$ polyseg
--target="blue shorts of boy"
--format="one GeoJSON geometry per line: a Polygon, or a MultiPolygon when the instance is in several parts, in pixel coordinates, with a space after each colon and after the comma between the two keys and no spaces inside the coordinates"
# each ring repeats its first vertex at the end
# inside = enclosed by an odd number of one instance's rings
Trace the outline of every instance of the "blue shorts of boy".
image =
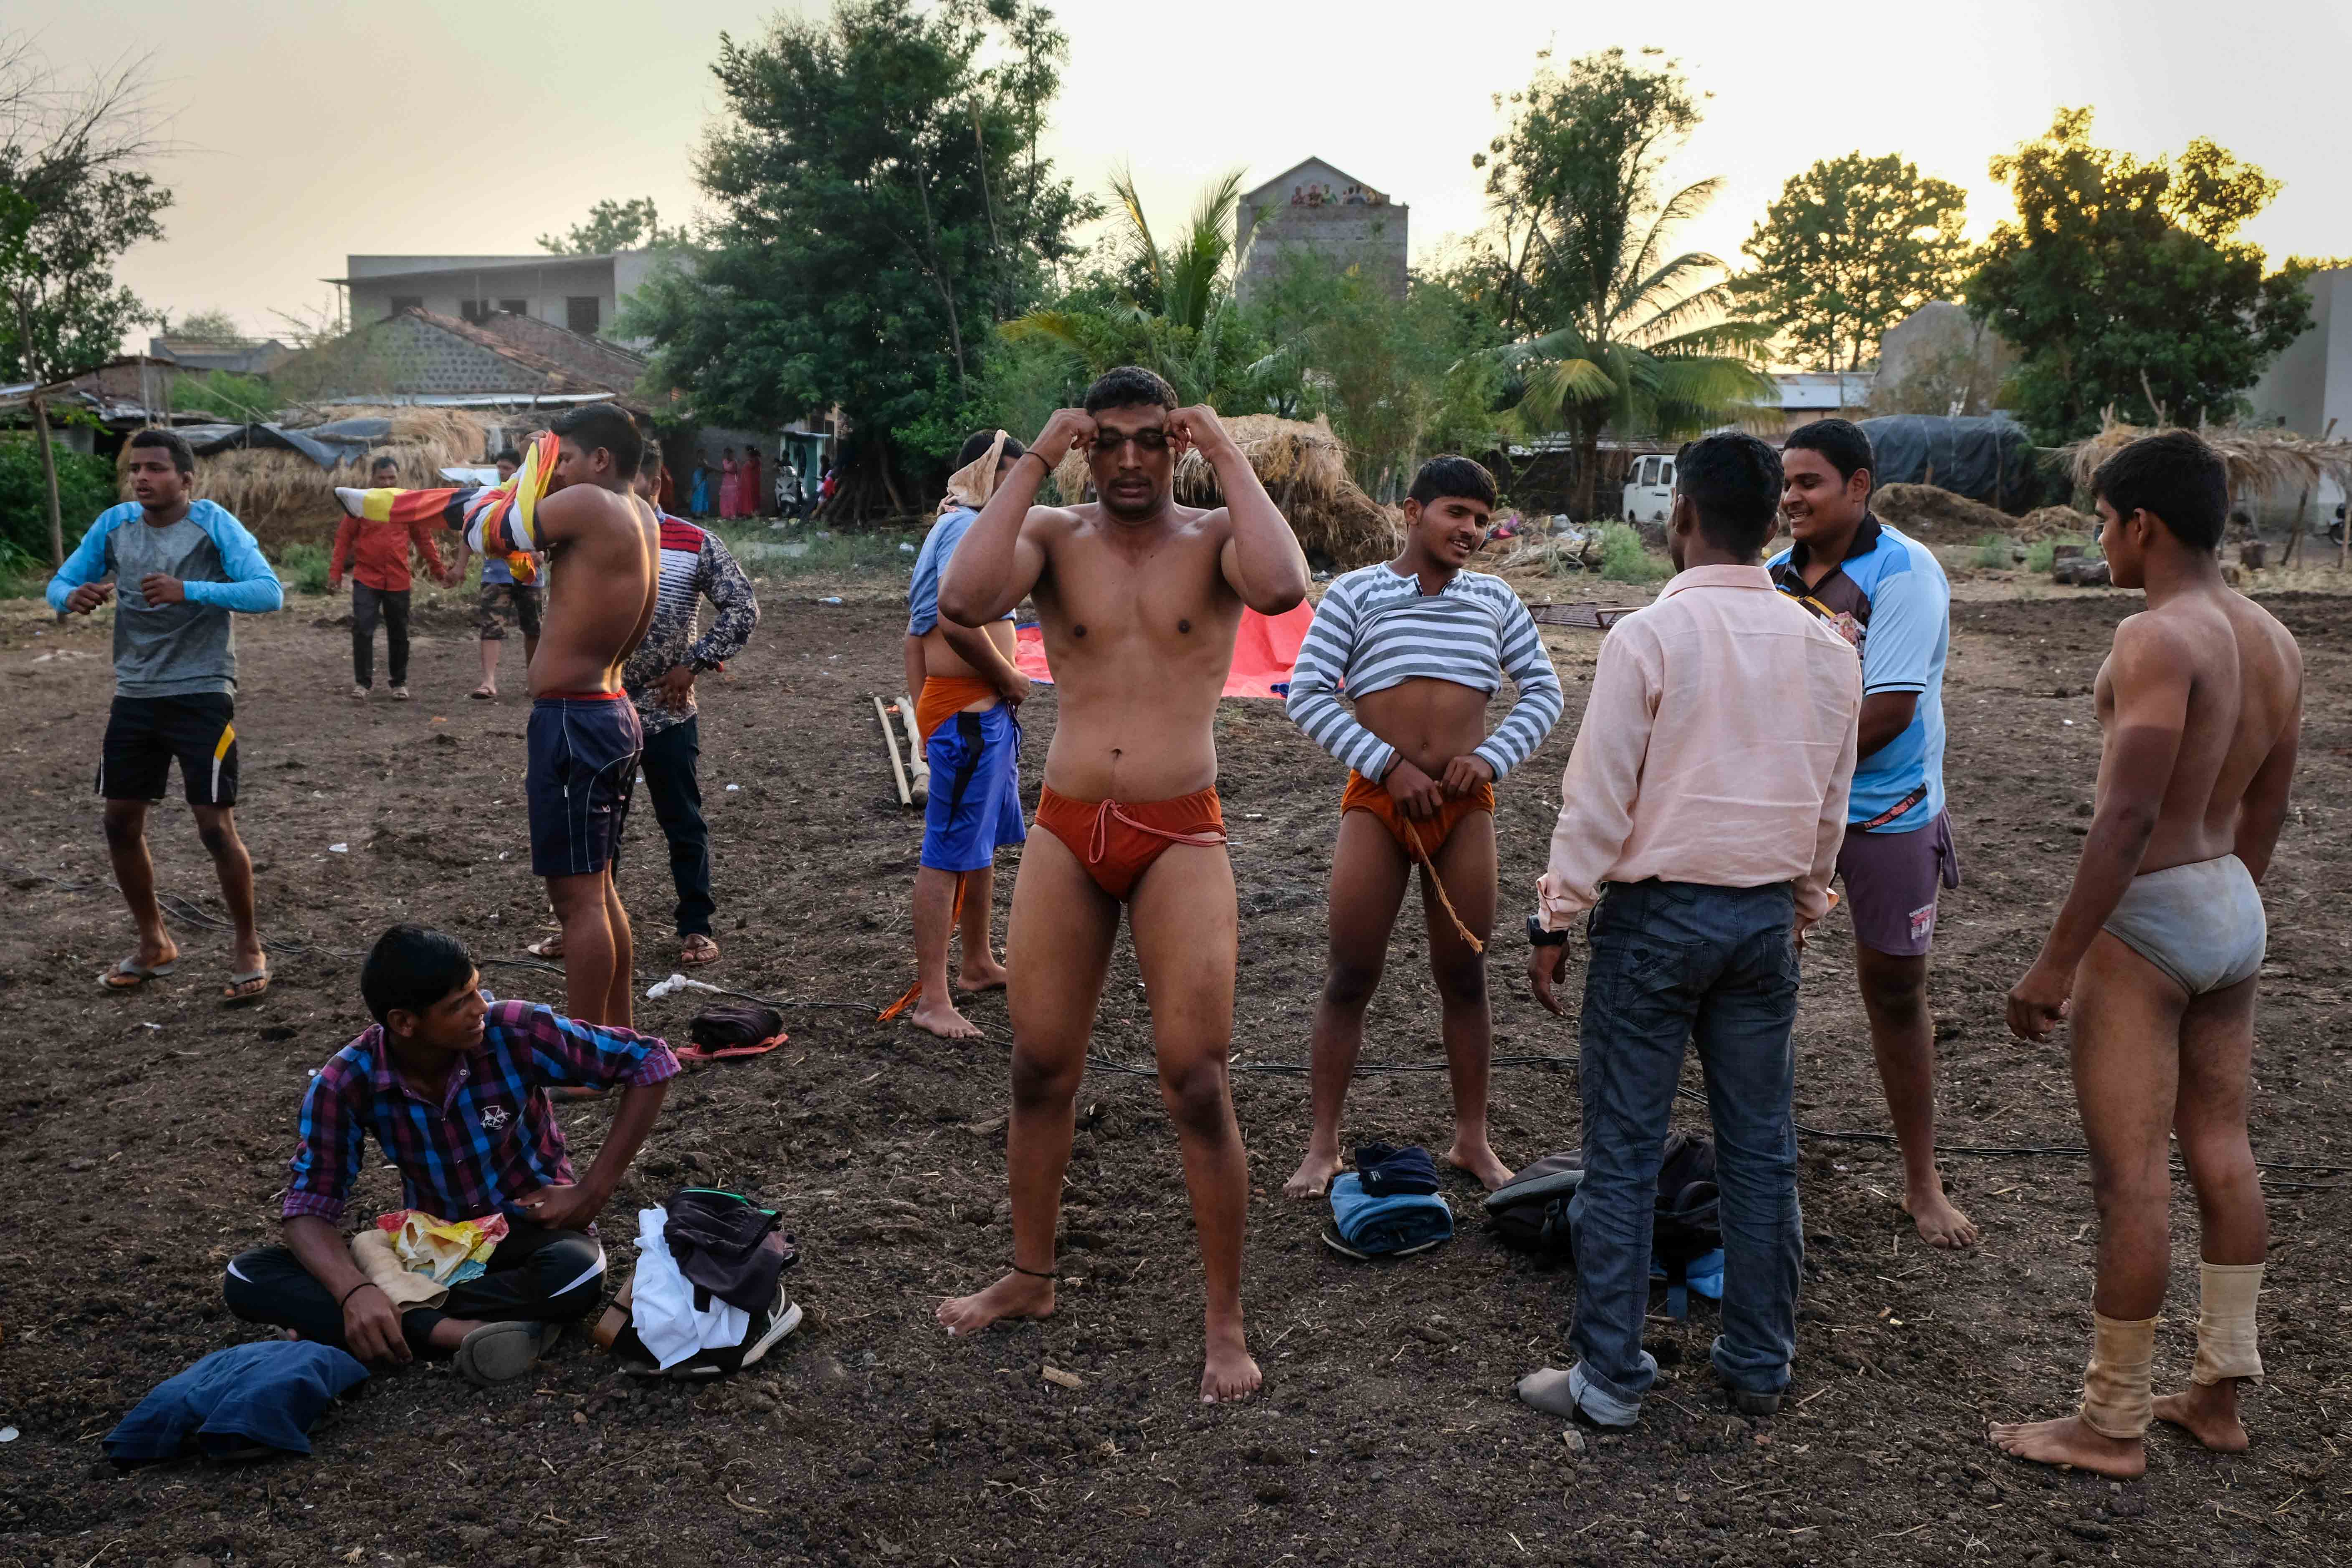
{"type": "Polygon", "coordinates": [[[1019,790],[1020,728],[1010,705],[1002,703],[982,711],[958,713],[934,729],[925,747],[930,780],[920,865],[941,872],[964,873],[989,868],[999,847],[1025,843],[1026,832],[1019,790]]]}

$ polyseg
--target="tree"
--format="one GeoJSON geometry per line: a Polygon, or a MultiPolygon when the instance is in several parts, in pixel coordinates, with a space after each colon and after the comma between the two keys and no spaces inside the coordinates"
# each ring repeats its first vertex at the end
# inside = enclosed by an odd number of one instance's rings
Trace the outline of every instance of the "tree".
{"type": "Polygon", "coordinates": [[[1478,293],[1489,299],[1515,340],[1492,356],[1513,375],[1513,413],[1523,429],[1535,434],[1566,426],[1574,442],[1580,512],[1592,516],[1601,432],[1686,434],[1728,419],[1774,394],[1752,359],[1768,334],[1755,324],[1725,319],[1730,297],[1722,262],[1705,252],[1667,253],[1669,231],[1701,210],[1720,184],[1710,177],[1661,196],[1662,165],[1700,120],[1697,106],[1675,62],[1636,63],[1615,47],[1573,60],[1563,76],[1542,65],[1528,89],[1510,97],[1511,126],[1472,162],[1488,171],[1486,190],[1493,219],[1478,293]]]}
{"type": "Polygon", "coordinates": [[[1827,371],[1857,371],[1875,357],[1879,335],[1929,300],[1952,297],[1966,273],[1969,248],[1961,232],[1966,195],[1957,184],[1919,175],[1916,165],[1893,153],[1868,160],[1858,152],[1819,163],[1788,181],[1742,248],[1755,268],[1737,280],[1736,292],[1749,317],[1769,325],[1801,363],[1827,371]]]}
{"type": "Polygon", "coordinates": [[[2040,444],[2055,445],[2095,433],[2109,405],[2132,423],[2222,421],[2245,409],[2242,394],[2273,356],[2310,324],[2310,301],[2294,268],[2265,277],[2263,251],[2231,237],[2274,197],[2279,183],[2206,139],[2194,140],[2177,159],[2143,161],[2090,144],[2091,110],[2061,109],[2046,136],[1991,160],[1991,174],[2011,188],[2019,216],[1996,227],[1967,291],[1969,308],[2018,350],[2020,363],[2003,394],[2040,444]]]}
{"type": "Polygon", "coordinates": [[[194,312],[181,319],[175,328],[167,319],[159,318],[159,324],[163,331],[170,334],[205,342],[231,343],[244,341],[244,334],[236,322],[225,309],[214,307],[194,312]]]}
{"type": "Polygon", "coordinates": [[[1064,297],[1003,324],[1002,334],[1010,343],[1047,342],[1061,348],[1087,378],[1118,364],[1140,364],[1163,375],[1185,402],[1205,402],[1230,412],[1258,412],[1267,401],[1266,377],[1276,371],[1235,301],[1233,287],[1235,212],[1243,174],[1234,170],[1202,191],[1187,225],[1165,246],[1154,236],[1129,174],[1121,169],[1110,183],[1127,224],[1107,242],[1100,265],[1064,297]]]}
{"type": "Polygon", "coordinates": [[[593,205],[587,223],[572,226],[565,237],[541,235],[536,241],[544,250],[560,255],[602,255],[625,250],[681,244],[686,237],[682,228],[663,229],[659,222],[655,200],[649,196],[622,201],[605,199],[593,205]]]}
{"type": "MultiPolygon", "coordinates": [[[[81,86],[66,86],[22,39],[0,39],[0,379],[48,383],[112,357],[129,328],[155,318],[110,272],[114,260],[133,243],[163,235],[158,216],[173,196],[140,166],[157,148],[147,133],[139,63],[95,75],[81,86]]],[[[52,565],[64,561],[62,522],[46,403],[37,395],[32,402],[37,437],[47,483],[52,565]]]]}
{"type": "Polygon", "coordinates": [[[1023,313],[1072,249],[1070,228],[1094,214],[1038,151],[1039,129],[1057,88],[1067,41],[1034,0],[846,0],[825,18],[782,17],[756,43],[724,37],[715,70],[730,109],[699,153],[696,178],[718,211],[692,265],[661,268],[624,313],[623,331],[656,341],[655,383],[684,393],[710,419],[764,426],[837,404],[852,425],[840,507],[859,511],[878,498],[905,511],[898,479],[932,471],[934,454],[901,452],[902,432],[942,429],[981,394],[995,324],[1023,313]]]}

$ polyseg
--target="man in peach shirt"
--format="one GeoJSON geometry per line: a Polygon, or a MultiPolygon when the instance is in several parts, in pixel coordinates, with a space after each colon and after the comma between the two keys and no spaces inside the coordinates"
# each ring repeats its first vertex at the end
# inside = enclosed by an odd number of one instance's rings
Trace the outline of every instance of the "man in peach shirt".
{"type": "Polygon", "coordinates": [[[1564,799],[1530,928],[1529,984],[1538,1002],[1559,1014],[1570,922],[1587,911],[1591,949],[1580,1027],[1584,1178],[1570,1208],[1578,1278],[1571,1370],[1538,1370],[1519,1383],[1521,1399],[1543,1410],[1612,1426],[1632,1426],[1656,1367],[1643,1346],[1656,1181],[1686,1041],[1697,1043],[1717,1142],[1725,1264],[1722,1325],[1712,1359],[1741,1413],[1771,1415],[1789,1381],[1802,1250],[1792,1112],[1792,1034],[1804,932],[1827,911],[1854,763],[1862,674],[1850,644],[1775,590],[1759,558],[1774,528],[1783,475],[1778,454],[1755,437],[1734,433],[1694,442],[1679,456],[1667,546],[1679,571],[1654,605],[1618,623],[1602,645],[1582,725],[1563,778],[1564,799]]]}

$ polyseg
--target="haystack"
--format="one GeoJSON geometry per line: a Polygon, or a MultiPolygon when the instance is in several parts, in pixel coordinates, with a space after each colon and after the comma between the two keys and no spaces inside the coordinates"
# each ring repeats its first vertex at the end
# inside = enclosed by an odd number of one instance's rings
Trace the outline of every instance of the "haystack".
{"type": "Polygon", "coordinates": [[[2101,531],[2098,517],[2080,512],[2069,506],[2051,505],[2035,509],[2018,521],[2013,537],[2030,541],[2068,534],[2093,538],[2101,531]]]}
{"type": "MultiPolygon", "coordinates": [[[[1321,416],[1310,424],[1261,414],[1230,417],[1223,422],[1309,556],[1327,557],[1342,570],[1390,558],[1400,548],[1402,536],[1400,514],[1374,500],[1348,476],[1345,448],[1321,416]]],[[[1187,453],[1177,464],[1173,486],[1175,500],[1189,506],[1215,507],[1224,502],[1212,465],[1197,450],[1187,453]]],[[[1073,450],[1054,475],[1065,501],[1075,504],[1089,492],[1086,454],[1073,450]]]]}
{"type": "Polygon", "coordinates": [[[1990,533],[2008,536],[2015,530],[2017,521],[1999,510],[1931,485],[1896,482],[1880,485],[1873,493],[1869,505],[1879,517],[1906,532],[1922,534],[1947,542],[1973,541],[1990,533]]]}
{"type": "MultiPolygon", "coordinates": [[[[337,418],[387,417],[393,426],[386,440],[338,468],[321,468],[299,453],[279,449],[233,449],[197,458],[194,494],[228,509],[266,546],[305,542],[329,545],[342,515],[331,493],[335,486],[366,484],[368,469],[379,456],[391,456],[398,465],[398,483],[404,488],[428,489],[446,486],[441,467],[480,464],[486,441],[485,426],[466,411],[436,408],[337,406],[337,418]]],[[[121,479],[120,494],[130,500],[127,479],[121,479]]],[[[130,451],[117,460],[119,475],[130,451]]]]}
{"type": "MultiPolygon", "coordinates": [[[[2246,429],[2225,426],[2193,431],[2222,458],[2232,497],[2286,496],[2317,489],[2322,479],[2330,478],[2352,491],[2352,438],[2319,439],[2280,429],[2246,429]]],[[[2118,422],[2109,410],[2099,434],[2062,449],[2076,489],[2087,491],[2099,464],[2121,447],[2142,436],[2163,433],[2118,422]]]]}

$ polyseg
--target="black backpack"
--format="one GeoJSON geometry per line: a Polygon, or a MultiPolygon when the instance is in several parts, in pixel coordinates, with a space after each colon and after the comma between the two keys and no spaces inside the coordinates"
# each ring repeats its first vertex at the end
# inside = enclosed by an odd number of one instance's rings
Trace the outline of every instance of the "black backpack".
{"type": "MultiPolygon", "coordinates": [[[[1671,1132],[1664,1145],[1654,1221],[1653,1258],[1667,1277],[1670,1314],[1680,1319],[1686,1310],[1686,1279],[1689,1263],[1720,1247],[1715,1148],[1710,1138],[1671,1132]]],[[[1498,1238],[1515,1249],[1574,1266],[1575,1244],[1569,1206],[1584,1176],[1580,1152],[1559,1152],[1538,1159],[1486,1198],[1485,1206],[1498,1238]]]]}

